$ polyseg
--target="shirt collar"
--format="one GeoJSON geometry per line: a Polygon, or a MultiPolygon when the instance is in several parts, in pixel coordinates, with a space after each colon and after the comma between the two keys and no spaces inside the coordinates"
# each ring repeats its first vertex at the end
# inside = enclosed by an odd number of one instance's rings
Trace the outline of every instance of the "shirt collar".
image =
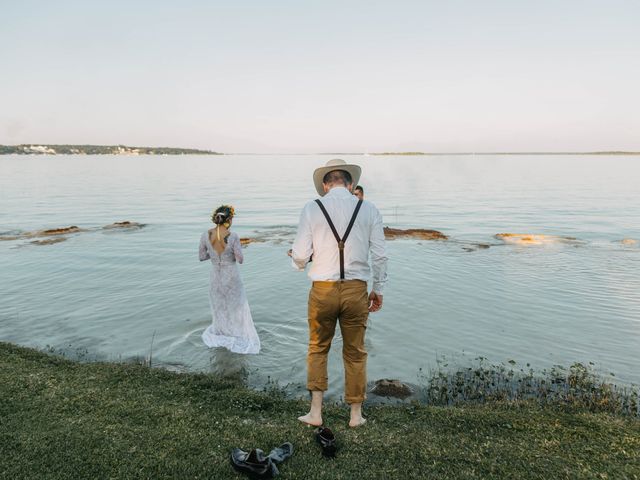
{"type": "Polygon", "coordinates": [[[352,193],[345,187],[344,187],[337,186],[332,188],[329,192],[325,194],[325,197],[333,196],[346,198],[352,195],[352,193]]]}

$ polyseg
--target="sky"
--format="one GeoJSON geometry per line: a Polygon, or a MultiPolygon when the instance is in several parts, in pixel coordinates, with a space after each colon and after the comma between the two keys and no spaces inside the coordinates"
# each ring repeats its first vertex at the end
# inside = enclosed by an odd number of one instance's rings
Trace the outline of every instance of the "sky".
{"type": "Polygon", "coordinates": [[[38,143],[192,147],[232,153],[284,153],[424,151],[435,152],[640,150],[640,2],[633,0],[513,0],[381,1],[187,0],[69,1],[0,0],[0,144],[38,143]]]}

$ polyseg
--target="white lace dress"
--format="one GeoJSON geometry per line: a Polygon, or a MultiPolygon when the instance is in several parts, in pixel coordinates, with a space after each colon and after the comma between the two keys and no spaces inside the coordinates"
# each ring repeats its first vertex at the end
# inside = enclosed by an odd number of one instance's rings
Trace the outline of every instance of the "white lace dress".
{"type": "Polygon", "coordinates": [[[211,260],[212,268],[210,275],[210,285],[209,296],[213,322],[202,334],[203,341],[209,347],[224,347],[233,352],[245,354],[257,354],[260,350],[260,341],[253,322],[246,295],[241,279],[237,263],[243,263],[243,254],[239,238],[236,233],[231,232],[224,250],[219,256],[209,240],[209,231],[202,233],[199,249],[199,261],[211,260]]]}

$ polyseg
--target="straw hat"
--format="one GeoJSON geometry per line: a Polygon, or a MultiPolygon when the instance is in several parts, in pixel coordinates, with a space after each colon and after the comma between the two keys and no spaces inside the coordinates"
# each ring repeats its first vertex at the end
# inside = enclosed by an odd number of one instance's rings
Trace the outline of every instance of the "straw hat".
{"type": "Polygon", "coordinates": [[[343,159],[333,159],[328,161],[324,167],[320,167],[315,170],[313,174],[313,180],[317,191],[320,196],[324,196],[325,194],[323,186],[323,177],[329,172],[337,170],[342,170],[347,172],[352,176],[352,185],[357,185],[360,179],[361,173],[361,167],[354,164],[347,164],[343,159]]]}

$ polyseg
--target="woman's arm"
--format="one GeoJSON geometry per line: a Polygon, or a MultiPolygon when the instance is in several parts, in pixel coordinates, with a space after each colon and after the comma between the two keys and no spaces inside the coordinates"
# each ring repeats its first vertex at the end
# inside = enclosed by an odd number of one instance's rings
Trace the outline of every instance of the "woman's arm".
{"type": "Polygon", "coordinates": [[[209,252],[208,253],[206,242],[208,241],[207,234],[208,233],[204,233],[201,237],[199,248],[199,259],[200,261],[204,261],[211,258],[210,257],[209,252]]]}
{"type": "Polygon", "coordinates": [[[241,245],[239,236],[236,234],[234,234],[231,239],[232,243],[233,252],[237,262],[241,264],[243,263],[244,259],[243,253],[241,245]]]}

